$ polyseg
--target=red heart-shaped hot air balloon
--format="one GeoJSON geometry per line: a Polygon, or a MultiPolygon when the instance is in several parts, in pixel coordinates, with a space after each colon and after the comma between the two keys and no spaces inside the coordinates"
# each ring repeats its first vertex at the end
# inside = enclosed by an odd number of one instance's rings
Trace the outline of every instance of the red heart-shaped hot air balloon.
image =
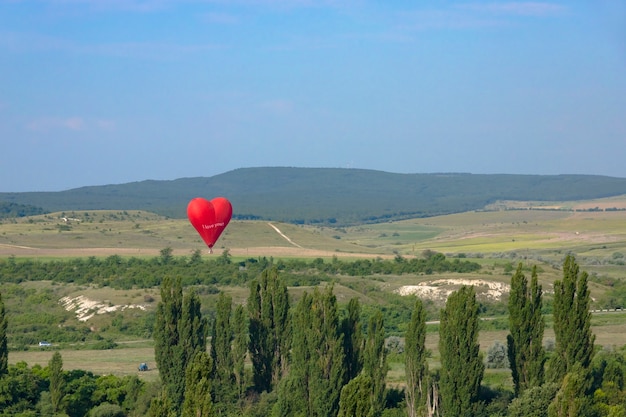
{"type": "Polygon", "coordinates": [[[232,205],[226,198],[218,197],[209,201],[203,198],[195,198],[189,202],[187,209],[187,213],[189,220],[211,251],[213,246],[230,221],[232,214],[232,205]]]}

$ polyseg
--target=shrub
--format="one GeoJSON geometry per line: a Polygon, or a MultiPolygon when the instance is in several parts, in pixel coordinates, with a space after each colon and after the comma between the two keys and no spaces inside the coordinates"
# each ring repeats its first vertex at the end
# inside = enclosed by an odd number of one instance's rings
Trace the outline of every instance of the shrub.
{"type": "Polygon", "coordinates": [[[96,407],[91,410],[88,415],[90,417],[125,417],[125,413],[119,405],[107,403],[102,403],[96,407]]]}
{"type": "Polygon", "coordinates": [[[509,364],[507,351],[507,347],[499,341],[495,341],[493,345],[488,349],[486,357],[486,367],[488,368],[495,369],[508,368],[509,364]]]}

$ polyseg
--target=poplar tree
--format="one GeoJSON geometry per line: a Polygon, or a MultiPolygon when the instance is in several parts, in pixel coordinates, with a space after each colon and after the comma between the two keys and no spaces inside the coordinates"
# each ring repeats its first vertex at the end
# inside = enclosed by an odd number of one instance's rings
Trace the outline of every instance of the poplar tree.
{"type": "Polygon", "coordinates": [[[425,321],[426,313],[422,303],[420,299],[416,299],[415,305],[411,315],[411,320],[408,326],[405,336],[405,369],[407,385],[405,391],[406,402],[409,417],[417,417],[421,409],[425,407],[428,396],[428,384],[427,379],[428,375],[427,354],[425,345],[426,327],[425,321]]]}
{"type": "Polygon", "coordinates": [[[343,337],[340,327],[337,300],[330,286],[322,293],[314,291],[314,307],[311,312],[308,329],[311,333],[309,349],[309,365],[312,371],[312,376],[310,396],[315,411],[314,415],[322,417],[335,417],[338,411],[339,400],[344,378],[343,373],[344,356],[343,351],[343,337]]]}
{"type": "Polygon", "coordinates": [[[372,397],[373,386],[371,378],[363,372],[350,381],[342,388],[339,407],[338,417],[374,417],[372,397]]]}
{"type": "Polygon", "coordinates": [[[510,333],[507,338],[508,357],[516,396],[522,395],[523,391],[529,388],[542,385],[544,378],[544,372],[545,354],[543,346],[544,322],[542,314],[542,289],[538,282],[536,266],[532,270],[531,283],[528,287],[528,281],[522,271],[521,262],[511,280],[511,287],[508,305],[510,333]]]}
{"type": "Polygon", "coordinates": [[[371,316],[368,323],[367,336],[364,350],[363,373],[370,377],[372,386],[372,417],[379,417],[384,409],[385,402],[386,375],[388,370],[385,346],[385,334],[382,314],[379,309],[375,314],[371,316]]]}
{"type": "Polygon", "coordinates": [[[161,300],[157,306],[154,334],[155,346],[155,358],[161,379],[168,394],[167,397],[171,402],[175,402],[174,398],[179,397],[182,401],[182,395],[184,391],[184,381],[180,381],[182,362],[179,328],[179,323],[182,316],[182,288],[180,279],[173,280],[169,277],[165,277],[161,286],[161,300]]]}
{"type": "Polygon", "coordinates": [[[208,354],[200,351],[196,353],[186,370],[186,387],[182,410],[182,417],[211,417],[215,415],[211,394],[211,382],[210,375],[212,367],[211,360],[208,354]]]}
{"type": "Polygon", "coordinates": [[[148,412],[148,417],[178,417],[178,413],[173,410],[173,406],[171,401],[168,396],[168,391],[164,388],[158,396],[152,398],[148,412]]]}
{"type": "Polygon", "coordinates": [[[292,361],[289,374],[281,383],[273,414],[275,416],[296,416],[335,417],[338,412],[340,395],[343,384],[343,336],[340,329],[336,298],[330,287],[322,293],[316,288],[312,296],[305,292],[295,309],[293,323],[293,344],[292,361]]]}
{"type": "Polygon", "coordinates": [[[561,384],[561,386],[554,399],[548,407],[548,417],[574,417],[593,416],[598,415],[594,409],[592,397],[587,394],[591,387],[591,381],[588,370],[582,367],[580,363],[574,363],[565,375],[561,384]]]}
{"type": "Polygon", "coordinates": [[[260,280],[252,282],[248,302],[249,324],[249,348],[253,369],[253,381],[257,392],[271,391],[285,373],[287,368],[290,345],[289,302],[288,294],[286,285],[279,279],[278,271],[275,267],[263,271],[260,280]]]}
{"type": "Polygon", "coordinates": [[[0,292],[0,378],[8,373],[8,353],[7,334],[8,320],[6,316],[5,307],[4,303],[2,299],[2,295],[0,292]]]}
{"type": "Polygon", "coordinates": [[[342,321],[342,327],[344,347],[345,362],[344,366],[345,372],[345,381],[346,383],[357,376],[361,370],[363,365],[363,353],[362,353],[364,341],[362,331],[361,320],[360,322],[361,308],[358,298],[352,298],[349,302],[347,308],[347,315],[342,321]]]}
{"type": "Polygon", "coordinates": [[[206,343],[207,325],[206,320],[201,317],[201,306],[199,298],[193,291],[184,298],[180,278],[174,279],[166,277],[161,285],[161,300],[157,306],[154,335],[155,345],[155,359],[167,394],[166,398],[175,414],[179,414],[181,409],[185,390],[185,374],[187,365],[198,351],[206,351],[206,343]]]}
{"type": "Polygon", "coordinates": [[[179,326],[181,335],[180,338],[183,349],[183,359],[186,366],[193,358],[197,352],[202,352],[206,351],[206,341],[208,325],[207,319],[202,317],[201,308],[201,302],[196,292],[192,289],[188,294],[183,297],[183,304],[181,322],[179,326]]]}
{"type": "Polygon", "coordinates": [[[235,309],[233,320],[233,331],[234,335],[233,350],[233,369],[234,373],[237,396],[240,401],[243,398],[247,383],[246,379],[245,362],[247,353],[248,341],[248,330],[245,313],[245,309],[242,305],[238,305],[235,309]]]}
{"type": "Polygon", "coordinates": [[[232,299],[221,292],[218,298],[217,305],[216,317],[213,323],[211,337],[211,347],[210,351],[213,362],[213,387],[214,401],[219,408],[223,408],[227,404],[231,403],[234,398],[234,385],[233,358],[231,349],[233,337],[230,324],[230,319],[232,307],[232,299]]]}
{"type": "Polygon", "coordinates": [[[48,364],[50,376],[49,377],[49,385],[50,399],[53,411],[58,414],[61,410],[61,403],[64,396],[64,392],[65,382],[63,374],[63,361],[61,355],[57,350],[53,355],[48,364]]]}
{"type": "Polygon", "coordinates": [[[309,352],[312,334],[307,328],[311,327],[310,318],[314,303],[312,295],[305,291],[295,307],[292,319],[293,330],[292,351],[289,374],[281,381],[278,390],[278,398],[273,410],[272,417],[289,417],[301,415],[312,416],[312,405],[309,396],[309,385],[312,377],[309,352]]]}
{"type": "Polygon", "coordinates": [[[553,309],[555,340],[555,351],[549,367],[551,377],[554,382],[560,383],[565,375],[578,363],[583,370],[588,370],[592,359],[595,337],[591,330],[590,293],[588,287],[588,275],[585,271],[581,273],[574,257],[569,255],[564,260],[563,271],[563,279],[554,283],[554,304],[553,309]]]}
{"type": "Polygon", "coordinates": [[[479,349],[478,336],[479,332],[478,309],[474,287],[464,286],[449,296],[444,309],[441,311],[439,348],[441,359],[440,389],[442,414],[446,416],[465,417],[471,417],[475,415],[484,368],[483,359],[479,349]]]}

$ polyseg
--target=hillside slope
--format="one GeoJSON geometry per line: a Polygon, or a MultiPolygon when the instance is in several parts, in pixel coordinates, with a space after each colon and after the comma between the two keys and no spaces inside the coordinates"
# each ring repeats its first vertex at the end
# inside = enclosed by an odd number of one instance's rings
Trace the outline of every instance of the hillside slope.
{"type": "Polygon", "coordinates": [[[552,201],[592,199],[626,194],[626,179],[601,176],[577,175],[509,175],[441,174],[402,174],[356,169],[274,167],[270,168],[242,168],[211,177],[184,178],[167,181],[150,180],[123,184],[85,187],[58,192],[0,193],[0,202],[38,207],[48,211],[92,210],[146,210],[175,218],[184,218],[187,202],[198,195],[209,199],[218,196],[225,196],[233,203],[234,217],[240,219],[260,219],[299,223],[345,225],[439,215],[480,209],[498,200],[521,200],[552,201]]]}

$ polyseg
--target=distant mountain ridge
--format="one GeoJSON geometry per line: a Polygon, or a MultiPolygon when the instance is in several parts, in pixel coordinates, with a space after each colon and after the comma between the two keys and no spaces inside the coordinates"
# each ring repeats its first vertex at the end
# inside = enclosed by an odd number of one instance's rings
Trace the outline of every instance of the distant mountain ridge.
{"type": "Polygon", "coordinates": [[[56,192],[0,193],[0,203],[39,208],[47,212],[81,210],[145,210],[175,218],[185,218],[187,203],[194,197],[212,198],[223,195],[233,203],[233,216],[237,219],[257,219],[312,224],[346,225],[440,215],[480,209],[498,200],[547,201],[585,200],[626,194],[626,178],[588,175],[527,175],[444,173],[422,174],[403,174],[361,169],[324,168],[260,167],[238,169],[210,177],[181,178],[174,180],[150,180],[115,185],[91,186],[56,192]]]}

